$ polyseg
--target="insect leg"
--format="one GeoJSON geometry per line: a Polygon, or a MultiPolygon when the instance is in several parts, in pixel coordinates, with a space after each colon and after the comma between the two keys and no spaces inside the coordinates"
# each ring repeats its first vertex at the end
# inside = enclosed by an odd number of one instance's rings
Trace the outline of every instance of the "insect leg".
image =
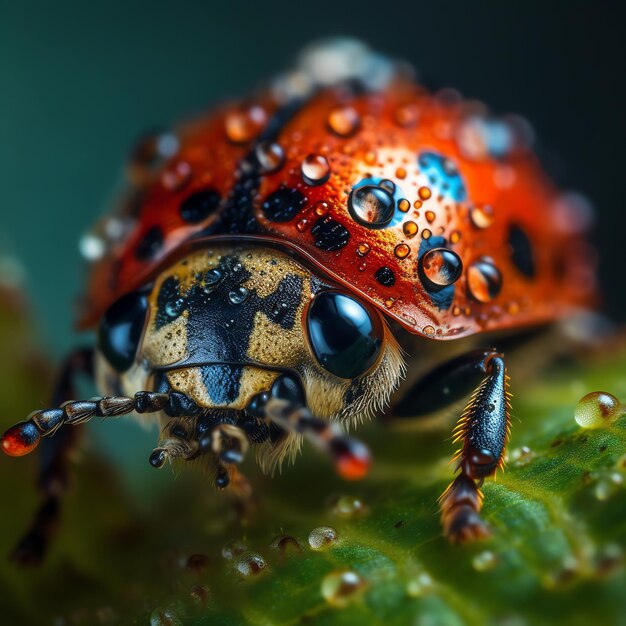
{"type": "Polygon", "coordinates": [[[270,395],[263,407],[263,415],[285,431],[301,434],[316,447],[330,455],[334,462],[337,473],[343,478],[349,480],[357,480],[362,478],[368,473],[370,462],[370,455],[366,446],[359,441],[346,435],[337,424],[314,417],[307,407],[290,402],[270,395]]]}
{"type": "MultiPolygon", "coordinates": [[[[41,502],[27,531],[16,545],[11,554],[11,559],[22,565],[33,565],[41,562],[44,556],[58,520],[61,498],[68,486],[68,458],[77,441],[79,433],[77,429],[67,429],[57,437],[47,441],[40,447],[38,474],[38,486],[41,502]]],[[[74,395],[75,379],[78,374],[93,375],[92,367],[93,349],[80,349],[71,353],[66,359],[60,371],[52,396],[52,403],[57,405],[74,395]]]]}
{"type": "Polygon", "coordinates": [[[116,417],[134,412],[141,413],[159,412],[165,408],[170,398],[168,394],[145,391],[138,391],[133,397],[121,396],[96,397],[90,400],[74,401],[66,401],[57,408],[52,408],[35,411],[29,415],[28,419],[15,425],[7,430],[0,440],[0,444],[4,452],[10,456],[22,456],[31,452],[37,447],[42,438],[49,437],[54,434],[64,425],[77,425],[88,421],[94,417],[116,417]]]}
{"type": "Polygon", "coordinates": [[[491,352],[480,361],[484,374],[484,379],[476,389],[453,431],[455,443],[462,444],[453,459],[458,475],[442,495],[439,501],[444,534],[453,542],[471,541],[489,535],[489,530],[479,515],[483,498],[480,488],[485,477],[493,475],[503,464],[503,459],[509,436],[510,421],[509,416],[510,407],[508,387],[508,377],[504,361],[501,355],[491,352]]]}

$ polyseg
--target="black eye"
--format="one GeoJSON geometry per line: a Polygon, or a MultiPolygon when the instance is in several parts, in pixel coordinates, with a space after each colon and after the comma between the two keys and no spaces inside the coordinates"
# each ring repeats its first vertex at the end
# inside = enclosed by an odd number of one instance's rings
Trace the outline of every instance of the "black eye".
{"type": "Polygon", "coordinates": [[[136,353],[142,334],[148,305],[147,300],[147,294],[143,291],[137,291],[124,296],[111,306],[102,318],[98,332],[98,348],[115,370],[121,373],[129,369],[134,362],[136,353]]]}
{"type": "Polygon", "coordinates": [[[311,347],[316,358],[325,369],[341,378],[351,379],[368,371],[376,361],[382,346],[383,328],[380,316],[349,296],[335,291],[327,291],[319,294],[309,307],[307,317],[307,329],[311,347]]]}

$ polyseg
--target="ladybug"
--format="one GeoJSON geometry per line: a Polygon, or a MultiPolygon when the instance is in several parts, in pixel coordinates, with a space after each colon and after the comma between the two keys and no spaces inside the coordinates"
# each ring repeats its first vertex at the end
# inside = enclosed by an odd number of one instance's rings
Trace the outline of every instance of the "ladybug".
{"type": "Polygon", "coordinates": [[[2,450],[13,457],[27,454],[45,440],[41,481],[44,501],[33,526],[17,548],[17,559],[41,559],[56,510],[73,426],[93,418],[136,413],[160,424],[160,438],[148,461],[157,468],[175,460],[205,459],[212,469],[216,486],[247,492],[238,465],[251,446],[264,472],[295,456],[304,438],[327,453],[344,479],[362,479],[371,461],[364,444],[345,435],[341,427],[380,413],[392,402],[391,414],[406,419],[434,411],[474,392],[455,429],[454,477],[439,501],[444,534],[452,541],[472,541],[490,533],[480,516],[482,482],[502,467],[510,426],[509,378],[500,342],[567,318],[594,305],[594,270],[582,215],[550,181],[531,150],[529,127],[520,118],[494,118],[483,105],[446,90],[433,94],[416,82],[410,69],[352,41],[334,41],[308,47],[294,69],[248,99],[224,106],[171,132],[153,134],[138,145],[129,164],[129,182],[115,210],[80,242],[92,267],[79,321],[80,329],[97,328],[97,346],[74,353],[62,369],[53,408],[36,411],[2,435],[2,450]],[[73,401],[72,379],[80,371],[92,374],[102,396],[85,401],[73,401]]]}

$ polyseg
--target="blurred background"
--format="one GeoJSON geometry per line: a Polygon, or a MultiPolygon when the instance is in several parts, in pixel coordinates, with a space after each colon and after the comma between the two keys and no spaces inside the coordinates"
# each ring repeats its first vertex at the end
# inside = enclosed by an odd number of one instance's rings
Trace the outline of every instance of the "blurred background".
{"type": "Polygon", "coordinates": [[[431,87],[454,87],[468,97],[486,101],[496,113],[518,112],[533,123],[548,169],[563,187],[580,191],[591,200],[598,214],[594,236],[602,256],[601,276],[606,296],[605,310],[617,319],[626,319],[626,294],[622,286],[621,246],[626,219],[622,187],[626,138],[624,71],[625,48],[617,3],[572,0],[511,2],[447,0],[443,2],[399,1],[381,5],[352,2],[231,2],[153,1],[61,2],[3,0],[0,5],[0,251],[18,259],[26,271],[26,284],[50,349],[58,357],[75,342],[72,332],[74,298],[81,292],[84,269],[77,249],[78,238],[104,209],[120,177],[125,157],[136,138],[148,129],[167,125],[205,109],[217,100],[242,94],[287,66],[301,47],[316,38],[339,34],[361,37],[376,49],[411,62],[431,87]]]}

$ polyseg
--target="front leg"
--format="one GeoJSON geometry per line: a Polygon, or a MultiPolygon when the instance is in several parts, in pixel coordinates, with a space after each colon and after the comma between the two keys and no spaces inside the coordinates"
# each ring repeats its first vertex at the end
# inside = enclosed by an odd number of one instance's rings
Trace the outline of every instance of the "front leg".
{"type": "Polygon", "coordinates": [[[485,477],[493,475],[502,464],[509,435],[509,406],[508,377],[503,357],[493,350],[477,350],[456,358],[438,367],[416,382],[405,396],[394,409],[393,414],[402,417],[417,416],[440,409],[453,403],[474,388],[470,399],[454,430],[454,443],[462,444],[452,460],[456,465],[457,476],[442,495],[439,500],[444,535],[454,542],[472,541],[487,536],[489,531],[479,514],[483,499],[480,489],[485,477]]]}

